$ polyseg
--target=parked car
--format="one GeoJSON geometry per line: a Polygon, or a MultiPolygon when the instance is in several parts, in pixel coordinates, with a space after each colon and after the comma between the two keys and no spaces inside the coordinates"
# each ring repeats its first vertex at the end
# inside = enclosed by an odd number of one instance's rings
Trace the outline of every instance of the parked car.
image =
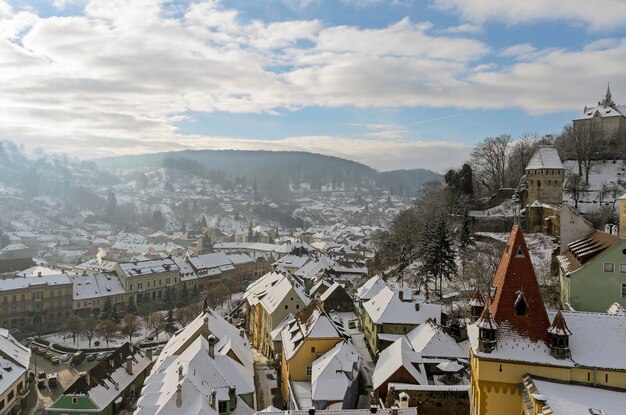
{"type": "Polygon", "coordinates": [[[83,351],[76,351],[71,358],[72,363],[74,364],[78,364],[82,362],[85,358],[86,353],[83,351]]]}
{"type": "Polygon", "coordinates": [[[52,373],[47,376],[48,382],[48,386],[51,388],[53,388],[57,386],[58,384],[58,377],[57,373],[52,373]]]}
{"type": "Polygon", "coordinates": [[[60,362],[65,363],[69,363],[72,358],[73,355],[71,354],[64,354],[59,357],[60,362]]]}
{"type": "Polygon", "coordinates": [[[60,358],[57,356],[52,356],[50,360],[52,364],[56,364],[55,365],[60,363],[60,358]]]}
{"type": "Polygon", "coordinates": [[[97,353],[91,353],[86,356],[86,360],[90,362],[96,360],[97,356],[97,353]]]}
{"type": "Polygon", "coordinates": [[[106,358],[108,354],[107,352],[101,352],[97,354],[96,359],[98,360],[102,360],[106,358]]]}
{"type": "Polygon", "coordinates": [[[45,371],[41,371],[38,373],[37,382],[37,387],[40,389],[42,389],[46,387],[46,380],[47,378],[46,373],[45,371]]]}

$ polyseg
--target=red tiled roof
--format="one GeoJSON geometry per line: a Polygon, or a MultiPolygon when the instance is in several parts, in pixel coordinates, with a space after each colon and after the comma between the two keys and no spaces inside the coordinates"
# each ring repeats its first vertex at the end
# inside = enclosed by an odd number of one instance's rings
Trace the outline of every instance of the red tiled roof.
{"type": "Polygon", "coordinates": [[[514,226],[509,237],[496,272],[492,280],[492,291],[496,291],[491,302],[491,313],[500,327],[504,325],[509,327],[521,335],[525,336],[534,341],[542,340],[547,342],[547,330],[551,325],[547,314],[522,230],[518,226],[514,226]],[[515,306],[521,296],[528,306],[525,315],[517,315],[515,306]]]}
{"type": "Polygon", "coordinates": [[[563,254],[558,257],[559,263],[565,274],[571,273],[583,267],[588,262],[608,249],[620,243],[624,240],[618,236],[612,235],[608,233],[600,231],[595,231],[586,237],[572,242],[568,244],[568,250],[563,254]]]}

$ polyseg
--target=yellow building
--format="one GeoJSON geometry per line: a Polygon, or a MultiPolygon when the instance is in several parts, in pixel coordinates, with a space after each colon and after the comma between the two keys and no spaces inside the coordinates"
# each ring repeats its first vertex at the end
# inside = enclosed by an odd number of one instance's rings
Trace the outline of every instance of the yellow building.
{"type": "Polygon", "coordinates": [[[623,238],[626,238],[626,193],[619,198],[619,236],[623,238]]]}
{"type": "Polygon", "coordinates": [[[475,415],[508,414],[537,415],[542,414],[573,415],[584,412],[571,412],[562,408],[583,408],[590,414],[589,408],[604,409],[608,415],[615,401],[626,402],[626,316],[591,313],[562,312],[546,311],[521,229],[515,225],[507,242],[498,268],[493,278],[483,311],[477,322],[469,326],[471,371],[470,402],[471,413],[475,415]]]}
{"type": "Polygon", "coordinates": [[[23,329],[32,327],[38,330],[58,326],[72,314],[72,282],[66,274],[44,275],[40,274],[36,276],[0,280],[0,327],[8,329],[23,329]]]}
{"type": "Polygon", "coordinates": [[[298,382],[306,382],[303,389],[310,388],[313,362],[331,349],[338,343],[344,341],[344,337],[317,301],[312,301],[306,308],[301,311],[286,325],[281,334],[282,342],[281,377],[281,389],[282,397],[291,409],[299,409],[297,393],[298,382]]]}
{"type": "Polygon", "coordinates": [[[250,285],[244,294],[246,302],[246,322],[252,346],[256,348],[264,355],[271,358],[276,357],[271,333],[288,315],[297,313],[303,309],[310,301],[302,290],[296,287],[286,275],[272,271],[250,285]]]}
{"type": "Polygon", "coordinates": [[[165,297],[165,293],[168,288],[173,288],[177,289],[179,286],[180,271],[178,265],[170,258],[163,259],[138,261],[131,262],[119,263],[115,265],[114,269],[127,293],[127,300],[132,299],[136,305],[142,301],[161,300],[165,297]]]}

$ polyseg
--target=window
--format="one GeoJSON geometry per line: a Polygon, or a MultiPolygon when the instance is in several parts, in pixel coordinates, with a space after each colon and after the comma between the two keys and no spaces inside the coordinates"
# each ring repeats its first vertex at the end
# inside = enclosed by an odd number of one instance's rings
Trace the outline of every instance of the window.
{"type": "Polygon", "coordinates": [[[311,376],[312,374],[312,366],[307,366],[306,369],[306,374],[307,376],[311,376]]]}
{"type": "Polygon", "coordinates": [[[285,305],[285,309],[288,309],[288,305],[285,305]]]}
{"type": "Polygon", "coordinates": [[[226,413],[228,409],[227,403],[228,405],[228,401],[219,401],[218,405],[218,409],[219,413],[226,413]]]}
{"type": "Polygon", "coordinates": [[[4,399],[0,400],[0,410],[4,408],[5,404],[4,399]]]}
{"type": "Polygon", "coordinates": [[[13,391],[9,392],[9,393],[7,397],[7,402],[10,402],[14,397],[14,391],[13,391]]]}
{"type": "Polygon", "coordinates": [[[615,264],[613,263],[605,263],[604,262],[603,267],[604,272],[614,272],[615,266],[615,264]]]}
{"type": "Polygon", "coordinates": [[[77,403],[77,398],[73,397],[72,400],[72,404],[76,405],[77,403]]]}
{"type": "Polygon", "coordinates": [[[622,283],[621,290],[621,296],[622,298],[626,298],[626,283],[622,283]]]}
{"type": "Polygon", "coordinates": [[[299,309],[300,305],[298,304],[296,304],[296,309],[299,309]]]}
{"type": "Polygon", "coordinates": [[[311,353],[315,353],[316,352],[316,348],[314,347],[315,346],[311,347],[311,353]]]}
{"type": "Polygon", "coordinates": [[[620,264],[620,272],[622,273],[626,273],[626,264],[620,264]]]}
{"type": "Polygon", "coordinates": [[[521,246],[519,246],[516,254],[516,257],[521,258],[525,257],[523,250],[521,246]]]}

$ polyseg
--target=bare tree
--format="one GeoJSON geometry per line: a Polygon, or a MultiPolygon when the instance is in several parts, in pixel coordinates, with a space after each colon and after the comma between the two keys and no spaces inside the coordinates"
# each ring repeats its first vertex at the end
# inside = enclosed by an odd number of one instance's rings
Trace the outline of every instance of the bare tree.
{"type": "Polygon", "coordinates": [[[578,207],[578,203],[587,192],[588,186],[582,179],[581,175],[571,172],[569,172],[566,179],[565,191],[569,193],[574,201],[576,210],[578,207]]]}
{"type": "Polygon", "coordinates": [[[140,326],[139,318],[136,315],[128,313],[123,317],[122,321],[121,332],[129,337],[129,342],[132,342],[132,338],[137,332],[140,326]]]}
{"type": "Polygon", "coordinates": [[[71,316],[66,319],[63,325],[66,330],[72,335],[74,343],[76,343],[77,337],[82,331],[85,325],[85,323],[83,319],[77,316],[71,316]]]}
{"type": "Polygon", "coordinates": [[[538,146],[538,136],[535,134],[525,133],[512,143],[511,143],[508,163],[509,171],[508,180],[510,184],[516,184],[520,181],[521,176],[525,174],[525,169],[536,150],[538,146]]]}
{"type": "Polygon", "coordinates": [[[506,185],[506,176],[509,148],[511,141],[511,136],[506,134],[495,137],[489,137],[485,139],[475,147],[471,154],[471,163],[476,181],[490,192],[494,192],[506,185]]]}
{"type": "Polygon", "coordinates": [[[151,313],[148,320],[148,324],[150,328],[154,330],[155,334],[155,340],[158,340],[159,331],[160,333],[164,329],[165,325],[165,318],[161,312],[156,311],[156,312],[151,313]]]}
{"type": "Polygon", "coordinates": [[[589,174],[592,168],[598,161],[600,127],[595,121],[591,120],[588,123],[575,125],[569,124],[564,127],[563,135],[564,145],[571,157],[576,158],[578,165],[578,175],[584,178],[587,185],[589,184],[589,174]]]}
{"type": "Polygon", "coordinates": [[[180,322],[183,327],[193,320],[195,314],[191,307],[189,306],[185,306],[187,307],[181,307],[177,308],[175,313],[176,315],[176,319],[180,322]]]}
{"type": "Polygon", "coordinates": [[[97,333],[100,337],[104,338],[108,347],[110,340],[115,337],[119,330],[119,326],[110,320],[104,320],[99,322],[96,328],[97,333]]]}
{"type": "Polygon", "coordinates": [[[84,326],[83,326],[81,334],[83,334],[88,340],[89,347],[91,348],[92,341],[95,336],[96,336],[97,332],[97,326],[98,322],[95,319],[91,318],[86,318],[84,321],[84,326]]]}

